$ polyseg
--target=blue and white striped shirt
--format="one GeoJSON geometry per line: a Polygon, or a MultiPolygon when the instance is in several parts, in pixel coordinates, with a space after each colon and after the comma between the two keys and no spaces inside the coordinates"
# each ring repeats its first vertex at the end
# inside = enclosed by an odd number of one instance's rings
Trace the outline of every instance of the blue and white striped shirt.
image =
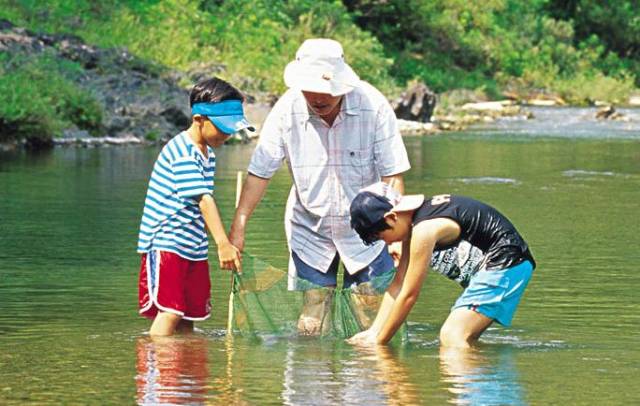
{"type": "Polygon", "coordinates": [[[137,253],[146,253],[153,249],[173,252],[189,260],[206,260],[208,255],[208,240],[204,220],[198,204],[198,198],[204,194],[211,194],[214,188],[215,158],[213,150],[208,147],[208,159],[206,159],[186,132],[182,132],[170,140],[161,151],[155,163],[148,188],[140,228],[137,253]]]}

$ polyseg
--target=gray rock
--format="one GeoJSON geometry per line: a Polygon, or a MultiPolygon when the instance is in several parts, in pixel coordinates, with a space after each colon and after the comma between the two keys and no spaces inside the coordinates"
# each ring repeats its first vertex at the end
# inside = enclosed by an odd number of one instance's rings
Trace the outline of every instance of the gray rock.
{"type": "MultiPolygon", "coordinates": [[[[70,72],[69,79],[73,81],[82,89],[93,96],[103,106],[103,118],[101,135],[113,137],[123,137],[132,136],[139,140],[152,132],[160,139],[169,138],[187,127],[190,123],[190,113],[188,103],[188,92],[180,86],[174,78],[184,77],[166,68],[155,66],[130,54],[126,49],[106,49],[87,44],[79,37],[65,34],[36,34],[14,26],[8,20],[0,20],[0,50],[29,57],[45,53],[61,60],[68,60],[78,63],[83,69],[80,73],[70,72]]],[[[87,139],[85,130],[74,128],[64,130],[64,138],[87,139]]],[[[207,73],[222,69],[218,66],[209,68],[207,73]]],[[[95,145],[88,140],[84,145],[95,145]]]]}

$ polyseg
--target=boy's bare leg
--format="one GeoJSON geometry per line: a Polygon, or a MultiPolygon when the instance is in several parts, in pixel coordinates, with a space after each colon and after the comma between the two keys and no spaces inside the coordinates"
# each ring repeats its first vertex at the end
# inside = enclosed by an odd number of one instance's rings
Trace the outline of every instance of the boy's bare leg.
{"type": "Polygon", "coordinates": [[[304,298],[304,303],[302,311],[298,321],[298,333],[305,335],[318,335],[322,332],[327,331],[330,322],[327,317],[330,311],[334,289],[314,289],[303,292],[304,298]]]}
{"type": "Polygon", "coordinates": [[[472,346],[486,329],[493,323],[494,320],[472,310],[461,308],[457,308],[451,312],[440,330],[440,344],[445,347],[468,348],[472,346]]]}
{"type": "Polygon", "coordinates": [[[177,333],[185,334],[189,334],[193,333],[194,329],[194,322],[190,320],[181,319],[181,320],[178,324],[175,331],[177,333]]]}
{"type": "Polygon", "coordinates": [[[173,335],[182,319],[183,318],[179,315],[167,312],[158,312],[150,328],[149,333],[152,336],[168,336],[173,335]]]}

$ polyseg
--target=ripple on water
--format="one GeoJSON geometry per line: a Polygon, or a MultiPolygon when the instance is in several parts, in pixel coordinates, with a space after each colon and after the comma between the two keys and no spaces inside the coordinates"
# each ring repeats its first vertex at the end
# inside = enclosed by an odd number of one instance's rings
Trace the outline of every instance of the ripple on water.
{"type": "Polygon", "coordinates": [[[628,174],[618,173],[610,171],[597,171],[577,169],[573,169],[571,170],[567,170],[562,173],[564,177],[578,178],[582,179],[586,178],[609,177],[626,177],[624,178],[631,176],[628,174]]]}
{"type": "MultiPolygon", "coordinates": [[[[554,349],[568,349],[573,346],[562,340],[547,340],[525,339],[520,336],[525,335],[527,331],[520,329],[511,329],[505,330],[504,328],[490,327],[482,336],[480,340],[480,344],[499,345],[505,345],[520,349],[540,350],[544,351],[554,349]]],[[[440,344],[437,335],[437,331],[430,325],[413,324],[410,326],[409,341],[412,347],[425,349],[432,348],[438,348],[440,344]]]]}
{"type": "Polygon", "coordinates": [[[555,349],[570,349],[572,346],[561,340],[551,340],[547,341],[537,340],[523,339],[517,336],[511,335],[500,335],[486,334],[481,337],[481,342],[485,344],[504,345],[512,346],[519,349],[525,349],[543,351],[555,349]]]}
{"type": "Polygon", "coordinates": [[[519,185],[520,183],[518,180],[510,178],[492,177],[467,177],[463,178],[457,178],[454,180],[467,184],[502,184],[519,185]]]}

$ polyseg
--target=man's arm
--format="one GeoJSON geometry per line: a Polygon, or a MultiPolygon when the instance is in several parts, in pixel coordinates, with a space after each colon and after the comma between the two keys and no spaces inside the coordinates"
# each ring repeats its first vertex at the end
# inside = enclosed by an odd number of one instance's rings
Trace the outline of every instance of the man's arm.
{"type": "Polygon", "coordinates": [[[381,180],[389,185],[399,192],[400,194],[404,194],[404,184],[403,175],[404,174],[400,173],[398,174],[387,176],[383,176],[382,175],[381,180]]]}
{"type": "Polygon", "coordinates": [[[230,232],[229,237],[233,245],[242,251],[244,248],[246,224],[260,201],[263,197],[270,180],[266,178],[262,178],[249,173],[244,183],[238,205],[236,209],[230,232]]]}
{"type": "MultiPolygon", "coordinates": [[[[404,182],[402,173],[389,176],[382,176],[381,180],[389,185],[399,192],[400,194],[404,194],[404,182]]],[[[401,259],[403,250],[403,246],[402,242],[396,242],[388,246],[388,251],[390,255],[394,261],[394,263],[398,268],[401,259]]]]}
{"type": "Polygon", "coordinates": [[[231,244],[227,236],[215,201],[212,195],[208,194],[203,194],[199,201],[199,206],[207,228],[213,237],[215,241],[217,248],[220,266],[223,269],[234,269],[241,273],[241,259],[239,250],[231,244]]]}

